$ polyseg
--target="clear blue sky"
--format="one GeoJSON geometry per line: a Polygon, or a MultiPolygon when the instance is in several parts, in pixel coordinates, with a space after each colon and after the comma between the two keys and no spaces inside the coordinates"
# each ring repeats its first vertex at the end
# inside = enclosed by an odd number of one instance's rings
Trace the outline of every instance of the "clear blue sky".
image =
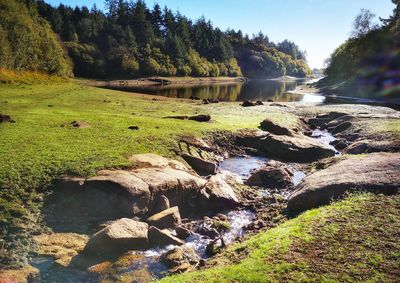
{"type": "MultiPolygon", "coordinates": [[[[251,34],[256,33],[260,30],[267,34],[272,41],[281,41],[286,38],[295,42],[308,53],[308,62],[311,67],[322,67],[324,61],[334,50],[338,46],[345,41],[351,31],[353,19],[359,12],[361,8],[368,8],[379,17],[385,18],[390,15],[394,7],[390,0],[251,0],[245,1],[239,0],[145,0],[151,8],[157,1],[162,6],[166,5],[174,11],[178,11],[192,19],[197,19],[203,15],[212,21],[214,25],[224,30],[228,28],[240,29],[245,33],[251,34]]],[[[104,0],[88,0],[84,1],[74,0],[45,0],[50,4],[57,5],[61,2],[72,6],[85,5],[91,7],[95,2],[99,9],[104,7],[104,0]]]]}

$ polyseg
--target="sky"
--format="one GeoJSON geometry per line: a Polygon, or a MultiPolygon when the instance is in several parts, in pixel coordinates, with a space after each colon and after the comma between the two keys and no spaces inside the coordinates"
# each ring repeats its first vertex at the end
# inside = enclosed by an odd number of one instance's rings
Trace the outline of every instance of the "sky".
{"type": "MultiPolygon", "coordinates": [[[[311,68],[320,68],[324,66],[324,62],[335,49],[349,37],[354,19],[362,8],[370,9],[377,17],[387,18],[392,12],[394,6],[390,0],[246,0],[145,0],[150,8],[157,2],[163,7],[167,5],[170,9],[177,11],[191,19],[195,20],[204,15],[213,22],[214,26],[224,30],[231,28],[236,30],[240,29],[245,33],[252,35],[261,31],[269,37],[271,41],[277,42],[286,39],[293,41],[308,53],[307,59],[311,68]]],[[[48,4],[57,5],[61,3],[73,6],[80,6],[84,5],[91,7],[94,3],[99,8],[104,8],[104,0],[88,0],[84,1],[74,0],[45,0],[48,4]]]]}

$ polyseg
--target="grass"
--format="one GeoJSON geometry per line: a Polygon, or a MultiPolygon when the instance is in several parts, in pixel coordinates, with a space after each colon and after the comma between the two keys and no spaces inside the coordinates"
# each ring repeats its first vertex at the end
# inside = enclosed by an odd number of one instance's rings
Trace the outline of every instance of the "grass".
{"type": "Polygon", "coordinates": [[[353,196],[329,206],[309,211],[275,228],[252,237],[242,243],[231,246],[221,255],[217,258],[212,260],[209,265],[214,267],[203,270],[165,278],[159,282],[290,282],[398,282],[400,275],[398,267],[400,263],[400,244],[397,240],[400,229],[400,196],[367,195],[367,194],[353,196]]]}
{"type": "MultiPolygon", "coordinates": [[[[43,189],[48,187],[54,177],[61,175],[89,176],[104,168],[118,168],[130,166],[128,157],[133,154],[149,152],[171,157],[179,136],[184,135],[204,136],[213,131],[222,130],[234,131],[245,128],[256,128],[267,115],[285,125],[292,126],[298,121],[296,116],[272,107],[264,106],[244,108],[237,103],[221,103],[209,105],[202,105],[198,102],[163,98],[156,100],[152,97],[84,86],[71,81],[63,80],[56,82],[49,78],[43,77],[43,83],[0,84],[0,113],[10,115],[15,123],[0,123],[0,233],[7,242],[10,236],[15,239],[18,231],[24,234],[28,223],[34,222],[36,217],[29,213],[42,205],[43,189]],[[186,120],[164,119],[164,116],[204,114],[212,115],[212,121],[208,123],[201,123],[186,120]],[[71,121],[84,121],[89,124],[89,128],[75,128],[70,125],[71,121]],[[129,130],[128,126],[138,126],[139,130],[135,131],[129,130]]],[[[11,245],[7,248],[0,261],[12,259],[7,252],[16,252],[19,248],[11,245]]],[[[31,80],[31,74],[20,74],[22,81],[26,79],[31,80]]]]}
{"type": "Polygon", "coordinates": [[[58,83],[67,81],[67,79],[42,73],[31,71],[16,71],[0,68],[0,83],[9,84],[24,84],[31,85],[41,83],[58,83]]]}

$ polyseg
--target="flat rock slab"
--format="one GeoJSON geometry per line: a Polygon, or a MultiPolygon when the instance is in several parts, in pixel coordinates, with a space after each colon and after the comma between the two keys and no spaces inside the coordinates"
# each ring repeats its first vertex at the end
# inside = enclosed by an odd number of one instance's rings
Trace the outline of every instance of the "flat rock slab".
{"type": "Polygon", "coordinates": [[[130,250],[144,250],[148,248],[148,223],[141,222],[126,218],[122,218],[113,222],[108,226],[93,235],[85,247],[85,253],[102,256],[107,256],[120,255],[130,250]]]}
{"type": "Polygon", "coordinates": [[[329,204],[332,199],[339,198],[349,191],[361,190],[391,194],[398,193],[400,186],[400,153],[374,153],[367,155],[355,155],[339,162],[325,169],[306,177],[299,186],[299,187],[289,198],[287,210],[289,214],[296,214],[309,209],[315,208],[322,205],[329,204]]]}
{"type": "Polygon", "coordinates": [[[286,161],[301,162],[309,162],[316,161],[323,158],[330,157],[335,155],[335,151],[323,144],[314,139],[303,135],[287,136],[281,136],[269,134],[261,138],[260,142],[262,149],[268,156],[276,158],[282,160],[286,161]]]}

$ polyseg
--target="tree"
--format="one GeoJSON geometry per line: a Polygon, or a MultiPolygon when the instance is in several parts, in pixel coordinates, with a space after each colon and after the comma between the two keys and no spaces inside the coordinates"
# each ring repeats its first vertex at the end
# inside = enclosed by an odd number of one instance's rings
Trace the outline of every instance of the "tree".
{"type": "Polygon", "coordinates": [[[360,37],[365,35],[372,30],[376,29],[380,26],[372,21],[377,16],[370,11],[371,10],[365,9],[361,9],[360,13],[357,15],[354,21],[353,25],[353,29],[351,33],[351,37],[355,38],[360,37]]]}

